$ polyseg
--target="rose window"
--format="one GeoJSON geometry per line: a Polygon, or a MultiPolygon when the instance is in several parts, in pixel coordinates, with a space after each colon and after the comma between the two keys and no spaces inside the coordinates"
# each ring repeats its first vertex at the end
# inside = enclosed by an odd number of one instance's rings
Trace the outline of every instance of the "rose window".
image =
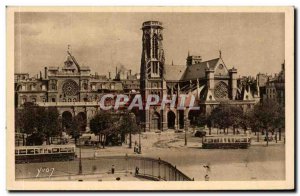
{"type": "Polygon", "coordinates": [[[216,98],[222,99],[226,99],[228,96],[228,88],[226,84],[222,82],[218,82],[220,83],[216,84],[214,91],[214,94],[216,98]]]}
{"type": "Polygon", "coordinates": [[[73,96],[77,94],[79,88],[76,82],[72,80],[67,80],[63,85],[62,89],[64,94],[68,96],[73,96]]]}

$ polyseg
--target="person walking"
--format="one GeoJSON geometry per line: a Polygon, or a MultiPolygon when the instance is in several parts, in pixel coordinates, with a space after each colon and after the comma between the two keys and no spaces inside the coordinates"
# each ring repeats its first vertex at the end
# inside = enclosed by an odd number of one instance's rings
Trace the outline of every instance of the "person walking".
{"type": "Polygon", "coordinates": [[[113,175],[115,173],[115,169],[114,165],[112,165],[111,172],[113,175]]]}
{"type": "Polygon", "coordinates": [[[135,175],[138,175],[139,173],[139,167],[136,166],[135,171],[135,175]]]}

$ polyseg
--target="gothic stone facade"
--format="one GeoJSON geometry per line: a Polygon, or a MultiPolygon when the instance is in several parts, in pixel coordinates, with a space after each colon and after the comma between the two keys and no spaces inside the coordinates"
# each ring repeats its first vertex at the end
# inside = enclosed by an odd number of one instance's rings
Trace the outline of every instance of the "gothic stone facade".
{"type": "Polygon", "coordinates": [[[144,99],[150,94],[156,94],[162,97],[166,95],[170,97],[174,95],[178,96],[182,94],[189,96],[193,94],[196,98],[195,106],[201,106],[199,111],[190,110],[188,106],[184,110],[172,109],[166,107],[162,111],[159,104],[152,106],[150,110],[137,112],[135,114],[146,131],[153,130],[165,130],[169,128],[184,128],[196,116],[202,114],[208,114],[217,106],[221,103],[232,104],[245,110],[251,108],[259,99],[258,92],[254,92],[245,86],[239,86],[239,79],[235,68],[228,69],[223,60],[220,52],[219,57],[211,60],[203,61],[201,56],[193,56],[188,54],[186,65],[169,65],[165,64],[163,44],[163,27],[161,22],[157,21],[148,21],[143,23],[142,28],[143,33],[142,40],[142,52],[140,72],[140,78],[136,75],[132,75],[130,70],[126,77],[121,77],[120,73],[116,71],[116,78],[112,80],[109,75],[108,79],[105,75],[91,74],[89,67],[80,66],[73,55],[68,50],[66,59],[62,67],[45,67],[44,74],[41,73],[34,78],[30,78],[28,74],[15,74],[15,102],[17,108],[21,107],[24,102],[34,102],[39,105],[45,107],[54,106],[58,108],[62,118],[70,119],[74,116],[79,115],[86,119],[86,130],[89,130],[89,120],[100,110],[99,105],[99,101],[102,96],[107,93],[123,93],[131,95],[140,93],[144,99]]]}
{"type": "Polygon", "coordinates": [[[188,54],[186,61],[186,65],[169,65],[165,64],[163,44],[163,26],[161,22],[157,21],[148,21],[143,23],[142,28],[143,34],[142,43],[141,74],[141,93],[144,98],[151,94],[156,94],[160,96],[167,95],[171,98],[173,94],[177,96],[183,94],[189,97],[193,94],[196,99],[195,106],[200,106],[200,111],[191,110],[188,106],[183,110],[178,110],[177,108],[171,109],[167,107],[162,110],[159,104],[151,107],[149,111],[141,111],[140,114],[146,130],[165,130],[169,128],[185,128],[194,117],[201,114],[210,114],[213,109],[221,103],[231,104],[242,108],[244,111],[253,107],[253,105],[259,101],[259,92],[252,92],[248,86],[238,86],[237,69],[234,68],[228,69],[223,60],[220,52],[219,57],[211,60],[203,61],[201,56],[193,56],[188,54]]]}
{"type": "Polygon", "coordinates": [[[91,74],[89,67],[80,66],[73,55],[68,51],[66,59],[62,68],[58,67],[45,67],[44,75],[41,73],[35,77],[30,78],[28,74],[15,74],[15,107],[20,108],[24,102],[33,102],[44,107],[57,107],[62,118],[68,120],[77,115],[81,115],[86,121],[86,130],[89,130],[89,120],[99,111],[99,101],[102,96],[107,93],[119,94],[120,93],[129,93],[133,89],[135,93],[139,89],[139,85],[134,85],[139,81],[135,75],[129,75],[130,81],[130,86],[125,85],[123,89],[123,80],[107,78],[105,75],[91,74]]]}

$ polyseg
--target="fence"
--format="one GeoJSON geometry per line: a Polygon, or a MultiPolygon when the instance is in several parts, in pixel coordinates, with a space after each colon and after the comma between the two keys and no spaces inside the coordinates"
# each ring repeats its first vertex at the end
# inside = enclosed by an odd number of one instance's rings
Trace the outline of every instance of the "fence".
{"type": "Polygon", "coordinates": [[[146,157],[133,156],[129,156],[125,155],[126,156],[112,157],[107,159],[114,159],[118,160],[118,164],[125,166],[127,168],[123,168],[127,172],[133,172],[140,177],[151,178],[156,180],[173,181],[190,181],[194,180],[192,179],[176,168],[177,167],[159,158],[157,159],[146,157]],[[138,173],[135,172],[138,167],[138,173]],[[120,163],[123,162],[125,163],[120,163]]]}
{"type": "Polygon", "coordinates": [[[98,157],[94,159],[82,159],[82,173],[79,175],[79,166],[79,160],[70,161],[66,162],[46,162],[36,163],[16,164],[16,180],[36,180],[37,178],[41,180],[70,179],[76,178],[76,176],[95,176],[104,174],[109,177],[113,166],[116,173],[123,173],[142,178],[159,181],[192,181],[192,179],[179,170],[171,164],[159,158],[157,159],[147,157],[135,156],[112,156],[98,157]],[[47,169],[52,172],[47,172],[42,173],[41,171],[47,171],[47,169]],[[49,174],[51,173],[51,177],[49,174]]]}

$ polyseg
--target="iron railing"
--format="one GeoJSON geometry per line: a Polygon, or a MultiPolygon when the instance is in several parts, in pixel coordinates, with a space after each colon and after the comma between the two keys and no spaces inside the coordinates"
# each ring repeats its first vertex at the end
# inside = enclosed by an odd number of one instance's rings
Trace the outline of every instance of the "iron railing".
{"type": "Polygon", "coordinates": [[[135,176],[135,177],[144,178],[151,180],[162,181],[192,181],[192,179],[179,170],[175,166],[170,163],[159,158],[157,159],[148,157],[136,156],[130,156],[126,155],[124,156],[106,156],[86,159],[82,159],[82,173],[79,175],[78,168],[78,160],[67,162],[55,162],[51,163],[49,162],[18,164],[16,166],[16,180],[34,180],[38,179],[43,180],[70,179],[77,176],[95,176],[95,177],[100,174],[105,174],[109,175],[111,173],[111,169],[114,167],[115,173],[122,173],[135,176]],[[53,169],[53,172],[51,172],[51,176],[49,176],[49,172],[44,174],[37,175],[37,168],[46,168],[51,166],[50,170],[53,169]]]}

